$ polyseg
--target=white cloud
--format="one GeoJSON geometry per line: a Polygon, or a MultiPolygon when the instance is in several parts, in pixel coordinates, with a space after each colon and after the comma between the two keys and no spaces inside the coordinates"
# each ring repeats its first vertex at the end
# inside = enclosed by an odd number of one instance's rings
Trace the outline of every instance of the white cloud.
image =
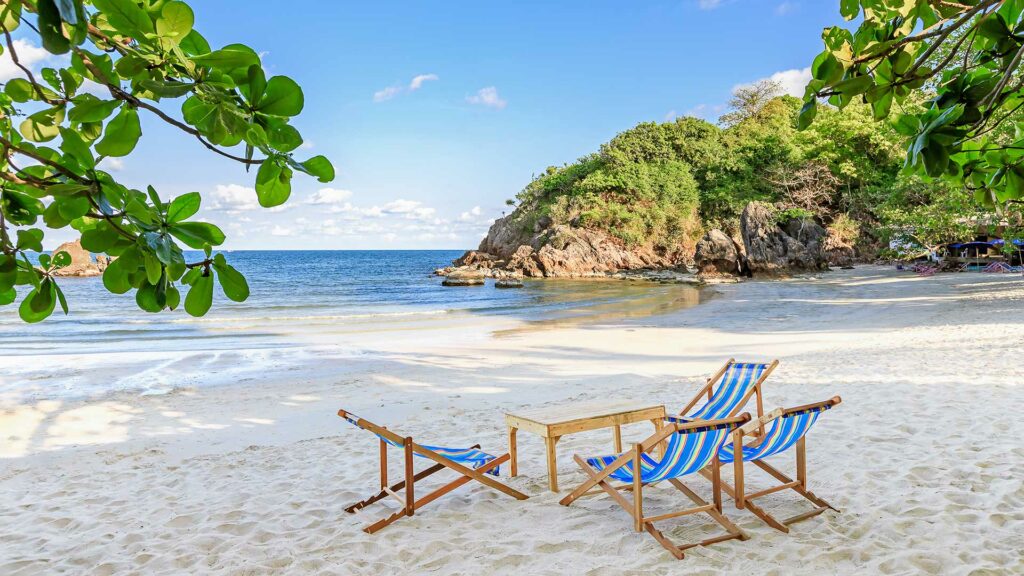
{"type": "Polygon", "coordinates": [[[255,210],[260,208],[255,189],[235,184],[217,185],[213,194],[214,204],[210,209],[217,210],[229,210],[234,211],[255,210]]]}
{"type": "Polygon", "coordinates": [[[331,188],[322,188],[310,196],[306,203],[311,204],[338,204],[344,202],[353,196],[352,192],[348,190],[331,188]]]}
{"type": "Polygon", "coordinates": [[[422,202],[402,199],[398,199],[387,203],[383,207],[383,212],[391,214],[403,214],[412,212],[423,203],[422,202]]]}
{"type": "Polygon", "coordinates": [[[781,16],[789,14],[797,10],[798,4],[794,2],[786,0],[788,1],[784,1],[777,6],[775,10],[776,14],[781,16]]]}
{"type": "Polygon", "coordinates": [[[738,89],[755,83],[762,80],[769,80],[780,83],[785,93],[793,96],[800,97],[804,95],[805,88],[812,78],[810,67],[800,69],[794,69],[777,72],[766,78],[760,79],[752,83],[738,85],[733,88],[734,91],[738,89]]]}
{"type": "Polygon", "coordinates": [[[422,74],[414,77],[411,81],[408,88],[411,91],[415,91],[422,87],[423,83],[429,81],[435,81],[439,80],[438,75],[434,74],[422,74]]]}
{"type": "Polygon", "coordinates": [[[283,227],[279,225],[275,225],[271,231],[271,235],[276,236],[282,237],[287,236],[291,236],[293,233],[292,229],[283,227]]]}
{"type": "Polygon", "coordinates": [[[389,100],[395,97],[401,92],[401,88],[396,86],[390,86],[374,93],[373,98],[373,102],[381,102],[389,100]]]}
{"type": "Polygon", "coordinates": [[[482,214],[482,210],[480,206],[475,206],[468,211],[461,213],[458,219],[463,222],[468,222],[477,220],[482,214]]]}
{"type": "Polygon", "coordinates": [[[116,157],[105,157],[98,165],[99,169],[118,172],[123,170],[125,166],[123,159],[116,157]]]}
{"type": "Polygon", "coordinates": [[[421,74],[412,78],[407,87],[402,85],[393,85],[385,88],[374,93],[373,98],[374,102],[383,102],[394,98],[405,91],[412,92],[421,88],[425,82],[439,80],[439,76],[435,74],[421,74]]]}
{"type": "MultiPolygon", "coordinates": [[[[42,48],[21,39],[17,39],[13,41],[13,46],[18,55],[21,64],[35,72],[34,65],[43,62],[51,56],[49,52],[42,48]]],[[[17,77],[24,77],[24,73],[15,65],[9,51],[5,50],[2,56],[0,56],[0,82],[5,82],[17,77]]]]}
{"type": "Polygon", "coordinates": [[[476,94],[466,98],[466,101],[472,104],[481,105],[498,109],[502,109],[506,107],[507,101],[501,98],[495,86],[490,86],[478,90],[476,94]]]}
{"type": "Polygon", "coordinates": [[[711,10],[716,8],[722,4],[722,0],[698,0],[698,7],[703,10],[711,10]]]}

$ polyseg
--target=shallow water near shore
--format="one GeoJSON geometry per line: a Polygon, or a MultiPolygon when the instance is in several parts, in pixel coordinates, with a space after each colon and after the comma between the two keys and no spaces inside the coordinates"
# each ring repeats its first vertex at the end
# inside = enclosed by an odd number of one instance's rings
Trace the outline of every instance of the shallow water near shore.
{"type": "Polygon", "coordinates": [[[384,342],[471,338],[482,333],[506,334],[529,330],[621,321],[667,313],[700,303],[701,292],[690,286],[616,280],[563,280],[527,281],[522,289],[496,289],[490,280],[485,286],[447,288],[430,271],[461,255],[460,251],[243,251],[227,253],[230,262],[248,277],[252,296],[244,303],[228,302],[216,288],[214,308],[204,318],[193,318],[181,310],[152,315],[137,309],[131,296],[107,293],[100,278],[66,278],[60,282],[72,308],[68,317],[60,313],[37,325],[22,324],[14,307],[0,308],[0,370],[0,399],[11,401],[37,398],[93,396],[114,391],[166,392],[181,385],[182,375],[216,363],[218,372],[193,379],[198,387],[236,378],[224,363],[247,373],[257,371],[261,363],[275,366],[307,360],[310,353],[359,356],[370,354],[384,342]]]}

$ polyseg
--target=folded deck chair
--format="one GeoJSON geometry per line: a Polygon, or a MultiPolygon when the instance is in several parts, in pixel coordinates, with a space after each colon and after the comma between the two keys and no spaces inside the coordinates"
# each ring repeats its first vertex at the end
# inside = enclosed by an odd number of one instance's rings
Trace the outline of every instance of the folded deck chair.
{"type": "MultiPolygon", "coordinates": [[[[788,534],[788,525],[810,518],[830,509],[840,511],[808,490],[806,467],[806,434],[824,412],[839,404],[842,398],[836,396],[829,400],[787,409],[780,408],[735,430],[732,434],[732,441],[724,445],[718,455],[718,461],[722,467],[732,462],[734,467],[735,488],[723,482],[723,489],[735,499],[737,508],[749,510],[770,526],[788,534]],[[815,509],[780,521],[755,504],[752,500],[787,489],[792,489],[815,505],[815,509]],[[753,493],[746,493],[744,469],[746,463],[752,463],[782,483],[753,493]],[[765,458],[787,451],[795,445],[797,480],[792,479],[765,462],[765,458]],[[765,434],[750,445],[743,445],[743,437],[768,424],[772,425],[765,434]]],[[[718,475],[704,470],[705,477],[718,475]]]]}
{"type": "Polygon", "coordinates": [[[749,536],[723,515],[717,454],[722,446],[729,441],[731,432],[738,426],[750,421],[750,415],[745,413],[738,417],[685,424],[677,423],[669,424],[623,454],[585,458],[576,455],[574,459],[588,476],[588,480],[559,502],[563,505],[568,505],[598,486],[631,515],[637,532],[647,531],[677,559],[683,559],[685,550],[694,546],[707,545],[732,539],[746,540],[749,536]],[[676,545],[653,526],[655,522],[696,513],[707,513],[726,530],[726,534],[690,544],[676,545]],[[643,504],[643,488],[666,480],[692,501],[697,507],[651,516],[645,516],[643,504]],[[713,503],[708,503],[679,480],[683,477],[697,472],[712,463],[713,503]],[[651,454],[662,443],[666,444],[664,453],[657,459],[651,454]],[[633,491],[633,501],[629,501],[621,492],[633,491]],[[611,480],[627,483],[615,486],[611,480]]]}
{"type": "Polygon", "coordinates": [[[390,496],[402,504],[403,508],[387,517],[364,527],[364,531],[371,534],[389,525],[403,516],[413,516],[415,510],[471,481],[475,481],[523,501],[527,496],[489,477],[498,476],[500,464],[510,459],[508,454],[494,456],[480,450],[479,444],[468,448],[454,448],[420,445],[414,442],[412,437],[403,437],[344,410],[339,410],[338,415],[353,425],[376,434],[380,441],[380,491],[372,496],[345,508],[346,512],[352,513],[390,496]],[[438,488],[417,500],[414,494],[414,483],[446,468],[458,473],[460,477],[438,488]],[[388,445],[404,450],[404,479],[388,487],[388,445]],[[413,456],[431,460],[436,463],[427,469],[413,473],[413,456]],[[400,496],[399,491],[404,489],[404,494],[400,496]]]}
{"type": "Polygon", "coordinates": [[[686,423],[701,420],[712,420],[733,417],[741,411],[752,395],[756,396],[757,417],[763,416],[762,384],[780,363],[777,359],[769,363],[736,362],[734,358],[730,360],[708,380],[706,384],[677,415],[666,417],[671,422],[686,423]],[[698,409],[692,410],[705,394],[708,400],[698,409]]]}

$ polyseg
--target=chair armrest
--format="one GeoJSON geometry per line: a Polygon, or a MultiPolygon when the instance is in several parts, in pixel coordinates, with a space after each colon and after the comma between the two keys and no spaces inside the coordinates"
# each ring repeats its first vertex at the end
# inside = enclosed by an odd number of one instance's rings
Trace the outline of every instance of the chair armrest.
{"type": "Polygon", "coordinates": [[[784,412],[783,408],[780,407],[775,409],[761,417],[752,420],[746,424],[736,429],[734,433],[741,437],[749,434],[775,419],[781,416],[784,412]]]}

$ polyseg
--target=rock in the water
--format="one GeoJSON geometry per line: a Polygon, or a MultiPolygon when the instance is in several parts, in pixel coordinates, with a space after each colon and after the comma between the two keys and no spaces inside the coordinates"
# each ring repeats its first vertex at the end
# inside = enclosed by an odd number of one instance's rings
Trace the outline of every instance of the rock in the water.
{"type": "Polygon", "coordinates": [[[491,254],[477,250],[469,250],[459,258],[453,261],[454,267],[484,267],[489,268],[493,267],[495,262],[499,260],[497,257],[491,254]]]}
{"type": "Polygon", "coordinates": [[[537,260],[536,255],[532,247],[528,245],[523,245],[518,247],[511,256],[506,267],[508,270],[517,272],[527,277],[543,277],[544,273],[541,269],[537,260]]]}
{"type": "Polygon", "coordinates": [[[777,224],[774,212],[769,205],[759,202],[752,202],[745,207],[741,216],[741,230],[746,252],[747,261],[751,272],[756,275],[778,276],[798,272],[814,271],[827,269],[827,262],[824,252],[825,229],[810,220],[787,221],[784,227],[777,224]]]}
{"type": "Polygon", "coordinates": [[[80,240],[77,240],[59,245],[53,254],[64,252],[68,253],[71,258],[71,263],[67,266],[54,271],[54,276],[75,277],[86,277],[99,276],[106,267],[107,259],[103,256],[102,263],[102,269],[98,263],[93,261],[92,254],[82,247],[80,240]]]}
{"type": "Polygon", "coordinates": [[[483,271],[462,268],[451,271],[442,283],[445,286],[464,286],[483,285],[485,282],[486,275],[483,271]]]}
{"type": "Polygon", "coordinates": [[[514,288],[523,288],[523,281],[515,278],[503,278],[495,281],[495,288],[503,289],[514,288]]]}
{"type": "Polygon", "coordinates": [[[717,229],[713,229],[706,233],[696,246],[695,261],[699,273],[705,275],[718,275],[725,274],[740,275],[743,270],[743,256],[739,247],[734,240],[722,231],[717,229]]]}

